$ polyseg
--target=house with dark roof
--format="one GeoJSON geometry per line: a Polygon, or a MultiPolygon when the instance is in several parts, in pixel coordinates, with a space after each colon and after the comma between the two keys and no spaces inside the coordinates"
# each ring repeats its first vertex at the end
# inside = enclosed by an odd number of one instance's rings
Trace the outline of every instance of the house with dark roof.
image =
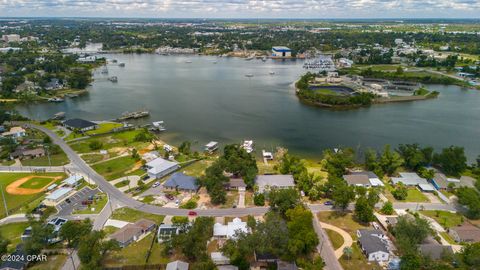
{"type": "Polygon", "coordinates": [[[83,132],[96,129],[98,128],[98,124],[95,123],[87,120],[76,118],[72,119],[69,119],[63,122],[63,125],[67,128],[71,130],[79,130],[83,132]]]}
{"type": "Polygon", "coordinates": [[[380,230],[358,230],[357,233],[358,239],[358,243],[362,251],[365,255],[369,261],[378,261],[376,262],[384,261],[389,261],[388,237],[380,230]]]}
{"type": "Polygon", "coordinates": [[[374,172],[370,171],[354,171],[349,173],[351,174],[349,175],[365,175],[367,176],[370,183],[370,186],[384,186],[383,182],[380,179],[374,172]]]}
{"type": "Polygon", "coordinates": [[[22,147],[18,147],[14,152],[10,153],[10,158],[13,159],[20,158],[24,159],[28,159],[45,156],[45,149],[40,147],[33,149],[27,149],[22,147]]]}
{"type": "Polygon", "coordinates": [[[130,223],[126,225],[114,233],[109,236],[110,239],[115,240],[119,243],[120,247],[127,247],[130,243],[138,241],[148,234],[149,232],[153,231],[155,227],[155,224],[152,220],[142,219],[134,223],[130,223]]]}
{"type": "Polygon", "coordinates": [[[28,264],[27,255],[25,252],[22,244],[20,244],[16,246],[16,250],[11,254],[10,255],[11,260],[2,260],[2,262],[0,265],[0,270],[20,270],[27,269],[28,264]]]}
{"type": "Polygon", "coordinates": [[[245,190],[247,186],[242,178],[230,178],[229,181],[226,186],[227,189],[241,190],[245,190]]]}
{"type": "Polygon", "coordinates": [[[449,254],[453,254],[453,250],[451,245],[443,245],[436,243],[429,243],[427,244],[423,244],[419,245],[419,249],[421,254],[425,256],[429,257],[434,260],[438,260],[442,258],[445,255],[449,254]]]}
{"type": "Polygon", "coordinates": [[[179,172],[172,174],[163,185],[163,187],[170,190],[174,190],[190,192],[195,192],[197,191],[199,187],[197,183],[197,179],[194,177],[186,175],[180,172],[179,172]]]}
{"type": "Polygon", "coordinates": [[[451,237],[457,242],[461,243],[462,242],[480,242],[480,228],[466,221],[464,223],[458,226],[449,229],[448,232],[451,237]]]}
{"type": "Polygon", "coordinates": [[[351,175],[343,175],[343,178],[348,185],[357,186],[370,187],[371,185],[368,176],[363,174],[357,175],[349,174],[351,175]]]}

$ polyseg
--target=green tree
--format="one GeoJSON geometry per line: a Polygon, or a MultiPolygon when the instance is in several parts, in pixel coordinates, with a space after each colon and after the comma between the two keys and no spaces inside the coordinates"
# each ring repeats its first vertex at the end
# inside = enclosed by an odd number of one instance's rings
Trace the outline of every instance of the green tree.
{"type": "Polygon", "coordinates": [[[208,261],[209,257],[206,248],[208,240],[212,237],[214,220],[210,217],[198,217],[192,224],[191,228],[185,233],[174,235],[171,240],[167,244],[167,248],[171,250],[172,249],[176,249],[180,251],[186,257],[190,260],[195,262],[208,261]]]}
{"type": "Polygon", "coordinates": [[[462,265],[466,266],[466,269],[477,269],[477,268],[480,264],[480,243],[478,242],[476,243],[469,244],[465,246],[464,246],[461,253],[459,254],[460,260],[462,263],[462,265]]]}
{"type": "Polygon", "coordinates": [[[314,251],[319,242],[318,237],[313,227],[312,220],[313,217],[311,212],[307,209],[306,209],[301,205],[299,205],[294,208],[286,211],[287,226],[289,235],[288,244],[288,249],[290,257],[294,259],[300,257],[298,256],[307,255],[314,251]]]}
{"type": "Polygon", "coordinates": [[[67,245],[70,247],[77,247],[81,239],[84,235],[88,235],[92,229],[92,225],[91,220],[87,219],[83,221],[75,221],[71,220],[66,222],[61,228],[59,234],[61,238],[67,241],[67,245]]]}
{"type": "Polygon", "coordinates": [[[434,162],[440,166],[441,166],[444,172],[449,175],[458,176],[467,168],[467,163],[466,165],[467,160],[464,151],[464,147],[451,146],[447,148],[444,148],[440,154],[434,154],[434,162]]]}
{"type": "Polygon", "coordinates": [[[379,163],[379,164],[382,169],[386,174],[391,175],[404,163],[404,161],[400,155],[396,152],[395,151],[391,151],[390,146],[391,145],[385,145],[384,150],[380,158],[379,163]]]}
{"type": "Polygon", "coordinates": [[[97,140],[94,140],[89,143],[89,148],[92,150],[98,150],[102,148],[103,147],[103,143],[97,140]]]}
{"type": "Polygon", "coordinates": [[[479,219],[480,217],[480,195],[476,189],[468,187],[461,187],[456,190],[456,194],[458,198],[458,202],[463,205],[467,206],[467,216],[473,219],[479,219]]]}
{"type": "Polygon", "coordinates": [[[334,206],[339,208],[343,211],[345,211],[350,203],[355,199],[355,194],[354,187],[350,186],[347,185],[343,183],[336,186],[333,191],[332,196],[333,201],[334,199],[334,206]]]}
{"type": "Polygon", "coordinates": [[[340,150],[334,151],[329,149],[324,151],[323,154],[326,163],[325,167],[330,176],[342,177],[346,173],[346,169],[354,165],[354,153],[353,149],[349,148],[339,149],[340,150]]]}
{"type": "Polygon", "coordinates": [[[287,188],[289,189],[274,189],[269,192],[268,197],[271,209],[277,211],[283,215],[287,212],[287,210],[295,208],[300,202],[300,197],[298,193],[295,189],[287,188]]]}
{"type": "Polygon", "coordinates": [[[354,214],[355,218],[361,222],[366,223],[370,222],[376,219],[373,213],[373,208],[369,203],[366,197],[362,196],[357,199],[355,206],[354,214]]]}
{"type": "Polygon", "coordinates": [[[399,183],[393,191],[391,192],[395,199],[400,200],[404,200],[407,198],[408,194],[408,189],[407,187],[402,184],[404,183],[399,183]]]}
{"type": "Polygon", "coordinates": [[[387,203],[386,201],[382,207],[381,212],[386,215],[392,215],[394,212],[393,204],[389,201],[387,201],[387,203]]]}
{"type": "Polygon", "coordinates": [[[188,141],[184,141],[184,143],[183,141],[179,147],[179,152],[185,155],[190,155],[191,151],[191,143],[188,141]]]}
{"type": "Polygon", "coordinates": [[[402,254],[409,254],[416,253],[418,245],[424,241],[429,235],[433,235],[433,230],[432,230],[428,221],[422,218],[418,217],[411,218],[409,215],[398,216],[397,224],[392,231],[397,240],[397,245],[402,254]]]}
{"type": "Polygon", "coordinates": [[[105,232],[101,231],[91,231],[91,232],[83,236],[79,242],[78,249],[78,255],[83,267],[94,270],[98,269],[102,269],[102,261],[105,256],[108,252],[121,249],[120,248],[117,241],[113,240],[105,240],[105,232]]]}
{"type": "Polygon", "coordinates": [[[353,255],[353,250],[352,248],[347,246],[348,247],[344,247],[343,252],[343,253],[347,258],[348,259],[350,260],[352,255],[353,255]]]}
{"type": "Polygon", "coordinates": [[[254,204],[257,206],[264,206],[265,204],[265,197],[263,193],[257,193],[259,194],[255,194],[253,200],[254,198],[254,204]]]}
{"type": "Polygon", "coordinates": [[[1,234],[0,236],[0,255],[2,255],[6,254],[8,250],[8,246],[10,243],[10,241],[2,236],[1,234]]]}

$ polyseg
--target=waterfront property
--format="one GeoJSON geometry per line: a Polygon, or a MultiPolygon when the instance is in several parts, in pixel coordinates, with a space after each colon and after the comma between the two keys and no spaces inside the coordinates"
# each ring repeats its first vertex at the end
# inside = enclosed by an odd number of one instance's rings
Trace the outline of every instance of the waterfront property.
{"type": "Polygon", "coordinates": [[[76,118],[72,119],[69,119],[63,122],[63,125],[67,128],[71,130],[78,130],[84,132],[98,128],[98,124],[95,123],[87,120],[76,118]]]}
{"type": "Polygon", "coordinates": [[[269,190],[278,188],[279,189],[294,188],[295,186],[294,180],[292,175],[258,175],[255,180],[255,184],[258,186],[258,190],[261,194],[262,193],[269,190]]]}
{"type": "Polygon", "coordinates": [[[401,172],[403,173],[399,173],[401,177],[392,177],[391,179],[393,184],[395,185],[399,183],[403,183],[406,186],[417,186],[421,184],[428,184],[427,180],[423,178],[421,178],[418,174],[414,173],[401,172]]]}
{"type": "Polygon", "coordinates": [[[194,177],[186,175],[180,172],[178,172],[173,174],[163,183],[163,187],[168,190],[172,190],[188,192],[195,192],[197,191],[199,187],[197,183],[197,179],[194,177]]]}
{"type": "Polygon", "coordinates": [[[272,48],[272,58],[288,58],[292,57],[292,51],[290,48],[283,46],[276,46],[272,48]]]}
{"type": "Polygon", "coordinates": [[[153,178],[158,179],[163,177],[173,172],[179,168],[181,168],[180,167],[177,162],[175,162],[169,161],[159,157],[147,163],[146,162],[147,172],[150,178],[153,178]]]}
{"type": "Polygon", "coordinates": [[[468,187],[474,187],[475,179],[472,178],[467,176],[463,176],[459,179],[452,178],[448,178],[445,174],[441,173],[435,173],[434,178],[429,180],[430,183],[438,190],[445,190],[449,188],[450,187],[454,188],[458,188],[463,186],[468,187]]]}

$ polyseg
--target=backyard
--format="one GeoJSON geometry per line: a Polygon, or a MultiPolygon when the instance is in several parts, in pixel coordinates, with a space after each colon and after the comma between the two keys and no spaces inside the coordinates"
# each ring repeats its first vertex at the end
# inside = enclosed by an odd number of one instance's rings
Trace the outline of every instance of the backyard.
{"type": "Polygon", "coordinates": [[[139,134],[143,132],[143,130],[132,130],[128,131],[120,132],[117,133],[97,136],[69,143],[73,150],[79,153],[90,153],[95,150],[91,150],[90,144],[95,141],[101,143],[101,150],[110,150],[114,148],[121,148],[134,147],[138,149],[142,149],[150,143],[146,142],[135,141],[135,137],[139,134]]]}
{"type": "Polygon", "coordinates": [[[159,224],[163,221],[164,217],[164,216],[146,213],[140,211],[125,207],[117,209],[113,212],[111,219],[115,219],[130,222],[134,222],[143,218],[152,220],[159,224]]]}
{"type": "Polygon", "coordinates": [[[92,166],[93,169],[103,176],[109,181],[120,178],[121,177],[133,175],[142,175],[146,172],[139,168],[140,167],[137,160],[133,158],[129,155],[130,156],[124,156],[112,159],[104,162],[98,163],[92,166]]]}
{"type": "Polygon", "coordinates": [[[25,229],[29,226],[28,222],[21,222],[19,223],[14,223],[3,225],[0,226],[0,235],[4,238],[10,241],[9,245],[8,246],[8,251],[11,252],[15,250],[16,245],[20,243],[21,241],[21,236],[25,229]]]}
{"type": "Polygon", "coordinates": [[[437,221],[442,227],[446,228],[450,228],[455,227],[463,223],[464,219],[462,215],[458,213],[454,213],[446,211],[424,210],[426,211],[420,211],[420,213],[433,219],[437,221]]]}

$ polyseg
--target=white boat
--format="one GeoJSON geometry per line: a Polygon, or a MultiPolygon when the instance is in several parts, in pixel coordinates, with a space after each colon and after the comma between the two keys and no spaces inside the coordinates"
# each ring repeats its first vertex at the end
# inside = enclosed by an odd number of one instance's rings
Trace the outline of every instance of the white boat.
{"type": "Polygon", "coordinates": [[[204,150],[206,152],[211,153],[217,150],[218,148],[218,142],[212,141],[210,142],[209,143],[205,145],[204,150]]]}
{"type": "Polygon", "coordinates": [[[164,131],[166,130],[165,126],[164,121],[155,121],[157,122],[152,122],[152,125],[150,129],[152,131],[164,131]]]}
{"type": "Polygon", "coordinates": [[[247,74],[244,76],[251,78],[249,77],[254,77],[254,75],[252,74],[247,74]]]}
{"type": "Polygon", "coordinates": [[[49,98],[48,101],[51,102],[63,102],[64,100],[64,99],[56,97],[52,97],[54,98],[49,98]]]}
{"type": "Polygon", "coordinates": [[[271,75],[275,75],[275,72],[274,71],[270,71],[269,74],[271,75]]]}
{"type": "Polygon", "coordinates": [[[189,60],[188,60],[184,62],[188,64],[191,63],[193,62],[189,60]]]}
{"type": "Polygon", "coordinates": [[[112,82],[117,82],[118,80],[117,76],[113,76],[107,79],[110,80],[112,82]]]}
{"type": "Polygon", "coordinates": [[[263,62],[266,62],[267,61],[267,57],[265,55],[262,59],[263,62]]]}
{"type": "Polygon", "coordinates": [[[253,60],[255,57],[255,55],[253,54],[244,59],[247,61],[253,60]]]}
{"type": "Polygon", "coordinates": [[[254,150],[254,144],[253,140],[246,140],[242,143],[244,144],[241,146],[247,153],[252,153],[254,150]]]}

